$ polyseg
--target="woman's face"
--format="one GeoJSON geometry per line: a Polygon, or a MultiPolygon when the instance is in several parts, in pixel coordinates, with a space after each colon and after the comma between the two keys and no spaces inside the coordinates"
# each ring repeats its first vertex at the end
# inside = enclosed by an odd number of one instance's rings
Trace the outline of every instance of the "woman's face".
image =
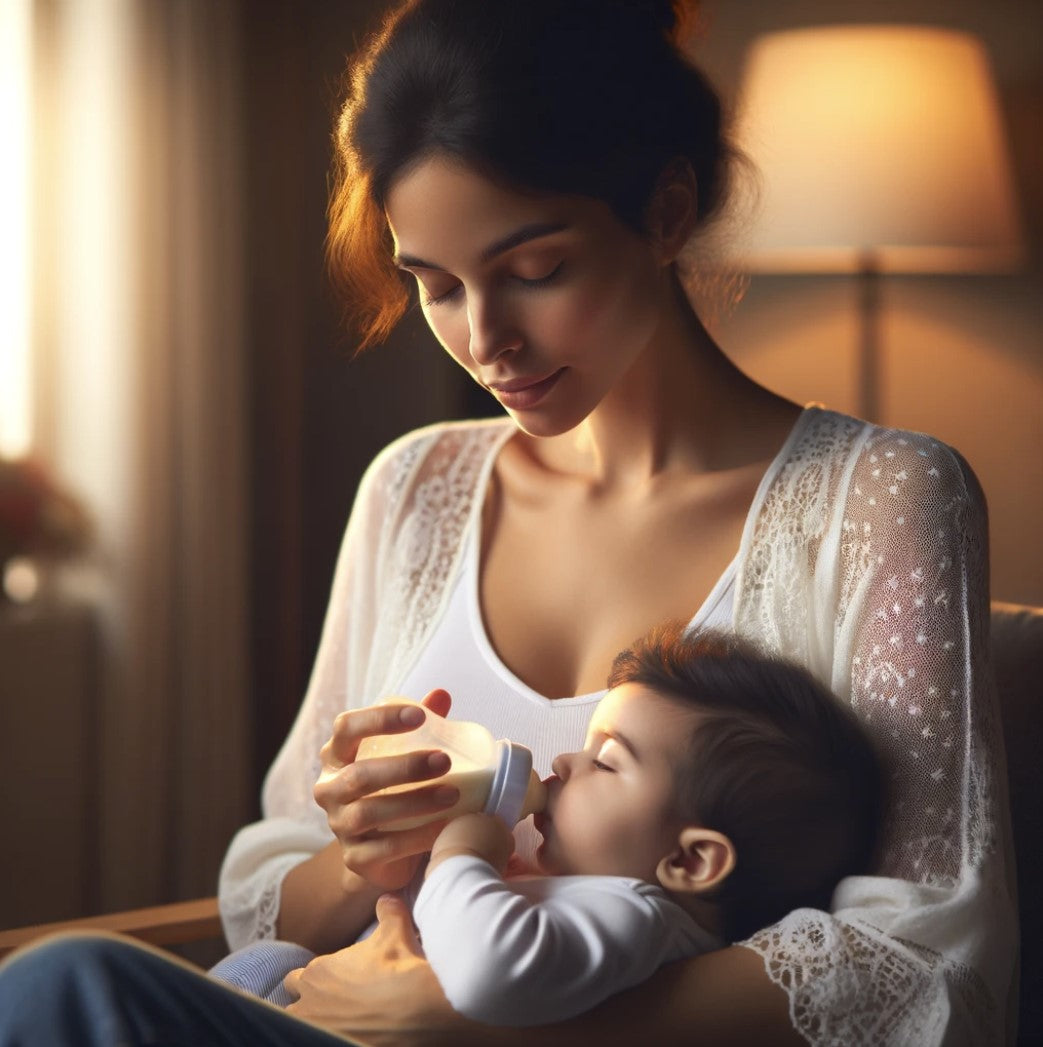
{"type": "Polygon", "coordinates": [[[452,159],[433,156],[397,179],[388,195],[386,209],[399,266],[416,276],[424,315],[438,340],[478,383],[489,389],[523,429],[536,436],[558,435],[578,425],[618,386],[652,340],[661,319],[669,273],[654,244],[620,222],[606,204],[583,196],[529,195],[507,189],[452,159]]]}

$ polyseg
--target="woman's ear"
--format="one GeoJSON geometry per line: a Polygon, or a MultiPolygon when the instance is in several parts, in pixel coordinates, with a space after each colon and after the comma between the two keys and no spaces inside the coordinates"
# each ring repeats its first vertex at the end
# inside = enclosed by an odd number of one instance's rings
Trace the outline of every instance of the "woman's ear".
{"type": "Polygon", "coordinates": [[[720,885],[734,869],[736,862],[735,848],[728,837],[716,831],[693,826],[688,826],[681,831],[676,850],[662,859],[656,870],[657,878],[662,886],[668,890],[696,894],[708,893],[720,885]]]}
{"type": "Polygon", "coordinates": [[[698,212],[698,191],[695,176],[689,161],[685,159],[678,159],[667,166],[659,177],[646,213],[646,228],[659,252],[660,263],[666,265],[675,261],[694,231],[698,212]]]}

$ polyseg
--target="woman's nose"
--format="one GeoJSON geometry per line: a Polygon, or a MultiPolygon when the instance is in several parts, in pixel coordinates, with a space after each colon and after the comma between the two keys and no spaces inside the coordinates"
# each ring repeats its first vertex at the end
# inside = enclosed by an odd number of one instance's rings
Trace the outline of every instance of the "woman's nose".
{"type": "Polygon", "coordinates": [[[506,353],[518,348],[521,343],[521,337],[513,329],[504,313],[494,302],[487,300],[471,301],[468,308],[469,336],[469,350],[472,360],[479,365],[486,366],[494,362],[506,353]]]}

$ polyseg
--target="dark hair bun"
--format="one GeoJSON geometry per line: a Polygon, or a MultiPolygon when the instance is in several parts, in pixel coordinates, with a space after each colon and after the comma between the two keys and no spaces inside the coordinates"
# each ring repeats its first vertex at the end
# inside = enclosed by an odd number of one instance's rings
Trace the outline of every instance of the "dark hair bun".
{"type": "Polygon", "coordinates": [[[669,36],[674,30],[677,20],[677,12],[674,0],[635,0],[631,3],[626,0],[621,0],[624,5],[640,10],[649,18],[659,31],[669,36]]]}
{"type": "Polygon", "coordinates": [[[598,5],[599,15],[603,17],[606,10],[612,8],[635,22],[639,20],[667,39],[677,42],[684,29],[694,17],[696,4],[693,0],[602,0],[598,5]]]}

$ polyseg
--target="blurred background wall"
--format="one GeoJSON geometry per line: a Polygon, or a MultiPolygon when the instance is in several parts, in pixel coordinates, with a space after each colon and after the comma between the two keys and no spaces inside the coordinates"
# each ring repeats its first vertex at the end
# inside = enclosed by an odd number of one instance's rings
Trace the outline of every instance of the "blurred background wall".
{"type": "MultiPolygon", "coordinates": [[[[61,396],[40,397],[35,446],[59,480],[82,495],[98,519],[97,549],[81,579],[58,598],[4,614],[0,653],[2,800],[16,839],[4,864],[7,925],[213,892],[223,847],[236,826],[256,816],[260,780],[299,705],[316,645],[337,547],[361,471],[384,443],[419,424],[486,411],[489,406],[441,353],[416,316],[409,316],[387,345],[357,358],[325,284],[322,251],[330,134],[345,57],[386,5],[375,0],[166,0],[37,1],[38,91],[62,111],[76,77],[57,68],[70,10],[79,8],[87,23],[118,10],[134,149],[128,158],[106,150],[104,134],[84,136],[76,157],[55,169],[46,158],[69,144],[56,117],[36,137],[37,176],[45,183],[81,187],[92,150],[134,170],[132,253],[122,263],[139,308],[118,335],[76,347],[77,371],[61,396]],[[127,386],[108,408],[94,408],[90,390],[100,382],[127,386]],[[71,614],[65,640],[55,639],[53,620],[71,614]],[[107,345],[120,340],[122,356],[106,357],[107,345]],[[59,643],[82,654],[58,658],[59,643]]],[[[762,31],[835,22],[902,20],[978,33],[992,55],[1030,250],[1027,264],[1015,274],[985,277],[886,277],[882,287],[883,378],[880,421],[933,433],[956,446],[977,470],[991,507],[994,598],[1043,604],[1043,269],[1043,46],[1043,5],[1025,0],[781,0],[707,0],[695,56],[732,102],[749,42],[762,31]]],[[[856,291],[846,277],[755,276],[741,304],[716,322],[717,334],[742,367],[787,396],[855,411],[856,291]]],[[[37,289],[36,326],[41,376],[69,372],[54,328],[57,297],[37,289]]],[[[63,232],[54,214],[37,217],[38,253],[55,267],[63,232]]]]}

